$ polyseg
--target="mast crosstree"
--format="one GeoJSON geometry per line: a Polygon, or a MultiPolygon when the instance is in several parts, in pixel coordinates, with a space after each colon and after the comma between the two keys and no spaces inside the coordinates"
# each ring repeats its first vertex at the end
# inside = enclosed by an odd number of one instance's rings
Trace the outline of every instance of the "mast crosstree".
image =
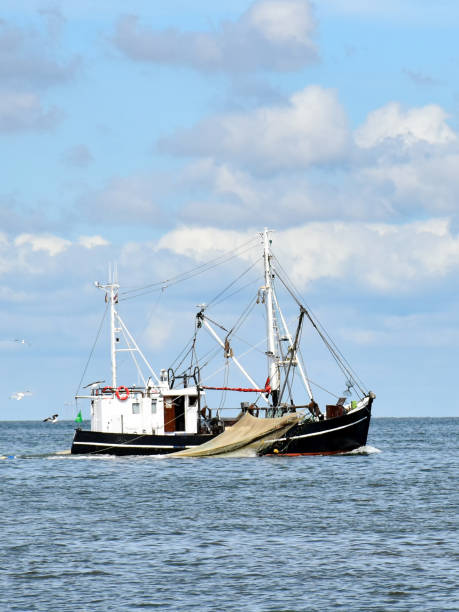
{"type": "Polygon", "coordinates": [[[126,351],[130,352],[136,367],[145,385],[146,381],[135,357],[136,352],[140,355],[147,368],[159,385],[161,381],[138,346],[132,335],[122,320],[117,310],[116,305],[118,302],[118,294],[120,286],[117,278],[116,267],[109,269],[109,283],[94,282],[96,287],[105,291],[105,300],[109,303],[110,317],[110,338],[111,376],[111,385],[113,389],[117,389],[117,353],[126,351]],[[120,333],[122,333],[128,348],[117,348],[120,333]]]}
{"type": "Polygon", "coordinates": [[[264,277],[265,281],[264,292],[264,299],[266,311],[267,329],[267,347],[268,367],[273,405],[277,406],[282,399],[280,392],[281,385],[280,376],[280,364],[287,365],[286,379],[283,385],[282,392],[288,383],[288,374],[292,366],[297,366],[309,398],[313,400],[312,391],[304,370],[297,356],[298,343],[294,343],[278,302],[273,282],[274,276],[272,265],[272,255],[270,247],[272,242],[270,235],[271,230],[265,228],[262,234],[264,251],[264,277]],[[282,359],[281,340],[276,315],[277,310],[286,338],[289,343],[289,356],[286,361],[282,359]]]}

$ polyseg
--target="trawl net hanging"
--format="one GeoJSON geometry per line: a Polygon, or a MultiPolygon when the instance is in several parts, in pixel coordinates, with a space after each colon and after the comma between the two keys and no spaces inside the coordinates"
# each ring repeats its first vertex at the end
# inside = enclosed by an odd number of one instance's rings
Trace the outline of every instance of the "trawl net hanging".
{"type": "Polygon", "coordinates": [[[279,418],[269,418],[259,419],[247,413],[234,425],[230,428],[225,429],[223,433],[209,441],[196,448],[192,448],[169,455],[171,457],[195,457],[220,455],[233,452],[239,450],[253,449],[255,451],[263,448],[264,444],[268,439],[271,443],[275,439],[283,436],[287,430],[299,422],[301,415],[294,413],[289,413],[279,418]]]}

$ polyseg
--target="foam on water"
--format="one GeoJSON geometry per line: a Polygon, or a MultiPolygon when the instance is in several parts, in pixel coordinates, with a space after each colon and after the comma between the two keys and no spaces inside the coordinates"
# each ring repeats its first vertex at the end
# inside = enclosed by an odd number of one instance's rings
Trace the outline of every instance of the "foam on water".
{"type": "MultiPolygon", "coordinates": [[[[130,455],[122,457],[107,454],[99,453],[76,455],[72,455],[70,450],[62,450],[51,453],[44,453],[17,455],[1,455],[0,459],[10,460],[15,459],[37,459],[41,458],[53,460],[61,459],[82,460],[117,460],[121,459],[128,460],[142,460],[146,459],[159,460],[169,458],[188,458],[178,456],[163,454],[165,455],[149,455],[145,456],[137,455],[130,455]]],[[[231,452],[208,456],[198,457],[196,458],[254,458],[258,457],[256,449],[251,448],[242,448],[231,452]]],[[[338,454],[343,456],[358,455],[369,455],[381,453],[381,450],[370,445],[366,445],[351,451],[338,454]]]]}
{"type": "Polygon", "coordinates": [[[366,445],[345,453],[341,453],[344,455],[367,455],[378,454],[382,452],[381,450],[377,448],[370,445],[366,445]]]}

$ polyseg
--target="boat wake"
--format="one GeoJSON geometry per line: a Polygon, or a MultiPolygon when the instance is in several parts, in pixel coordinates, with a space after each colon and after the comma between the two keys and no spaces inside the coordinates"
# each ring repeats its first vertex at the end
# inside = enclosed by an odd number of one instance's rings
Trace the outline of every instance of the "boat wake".
{"type": "Polygon", "coordinates": [[[69,451],[59,451],[50,455],[45,455],[43,456],[51,460],[82,460],[86,461],[90,460],[107,461],[119,461],[134,460],[139,461],[147,459],[163,460],[167,458],[168,454],[158,455],[130,455],[120,456],[102,453],[73,454],[69,451]]]}
{"type": "MultiPolygon", "coordinates": [[[[84,460],[116,460],[121,458],[113,455],[101,454],[86,455],[88,454],[76,455],[72,455],[68,450],[53,453],[18,455],[0,455],[0,459],[11,460],[16,459],[42,459],[57,460],[61,459],[84,460]]],[[[212,458],[252,458],[258,456],[256,449],[247,447],[213,456],[212,458]]],[[[338,455],[346,456],[369,455],[382,453],[381,449],[368,445],[364,445],[352,451],[341,453],[338,455]]],[[[166,454],[162,455],[149,455],[147,459],[162,460],[171,458],[166,454]]],[[[139,456],[129,455],[121,459],[145,459],[147,456],[139,456]]]]}
{"type": "Polygon", "coordinates": [[[342,453],[342,455],[350,456],[355,455],[367,455],[378,454],[382,452],[381,450],[377,448],[370,445],[365,445],[353,450],[348,452],[342,453]]]}

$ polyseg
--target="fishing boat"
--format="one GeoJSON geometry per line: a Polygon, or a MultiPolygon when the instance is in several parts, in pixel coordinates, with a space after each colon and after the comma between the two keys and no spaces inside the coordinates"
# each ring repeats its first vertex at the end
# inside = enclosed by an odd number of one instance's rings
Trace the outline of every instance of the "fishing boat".
{"type": "MultiPolygon", "coordinates": [[[[266,229],[257,236],[258,255],[255,262],[260,266],[261,280],[255,288],[249,304],[251,312],[256,306],[262,309],[266,323],[265,349],[262,353],[265,370],[262,383],[250,374],[233,347],[235,337],[241,326],[241,316],[230,328],[209,317],[209,305],[201,304],[196,315],[193,338],[181,353],[184,357],[172,367],[161,369],[158,375],[128,329],[119,311],[120,286],[114,274],[107,283],[95,283],[103,291],[110,323],[111,382],[99,381],[86,385],[87,391],[76,393],[77,402],[84,399],[90,402],[91,429],[76,428],[71,450],[72,454],[208,456],[248,452],[255,456],[271,455],[284,456],[325,455],[350,452],[366,445],[375,394],[366,388],[311,310],[304,304],[272,250],[271,230],[266,229]],[[306,321],[316,334],[344,378],[346,389],[340,393],[329,392],[333,400],[320,405],[312,388],[326,389],[310,380],[302,355],[300,338],[306,321]],[[207,374],[209,358],[200,356],[197,347],[203,329],[214,342],[217,352],[224,361],[223,382],[211,386],[207,374]],[[117,360],[122,353],[131,355],[139,373],[140,381],[137,385],[120,384],[117,360]],[[292,300],[296,310],[295,329],[291,332],[279,302],[279,289],[292,300]],[[241,395],[250,399],[228,407],[221,402],[212,408],[208,405],[217,392],[222,394],[241,395]],[[247,381],[246,386],[231,386],[228,382],[228,369],[230,365],[247,381]]],[[[196,274],[210,268],[202,265],[197,267],[196,274]]],[[[191,271],[183,277],[190,279],[196,272],[191,271]]],[[[223,261],[218,257],[211,267],[223,261]]],[[[230,281],[229,287],[234,289],[235,281],[230,281]]]]}

